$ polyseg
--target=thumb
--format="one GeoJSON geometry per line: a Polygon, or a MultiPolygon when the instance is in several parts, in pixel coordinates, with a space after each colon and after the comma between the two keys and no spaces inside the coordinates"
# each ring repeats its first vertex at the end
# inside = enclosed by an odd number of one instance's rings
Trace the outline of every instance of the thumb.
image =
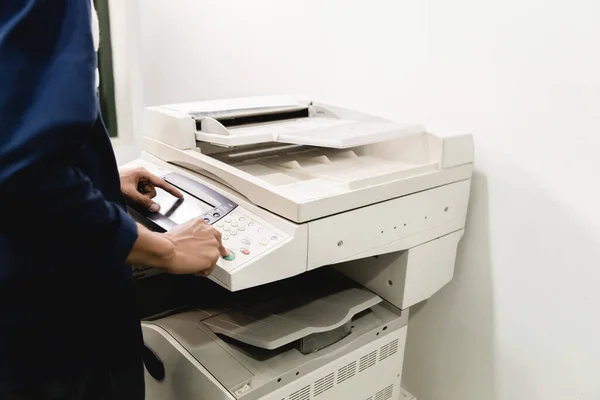
{"type": "Polygon", "coordinates": [[[134,197],[135,202],[143,206],[147,209],[152,212],[158,212],[160,208],[159,204],[155,203],[152,199],[138,192],[137,191],[134,197]]]}

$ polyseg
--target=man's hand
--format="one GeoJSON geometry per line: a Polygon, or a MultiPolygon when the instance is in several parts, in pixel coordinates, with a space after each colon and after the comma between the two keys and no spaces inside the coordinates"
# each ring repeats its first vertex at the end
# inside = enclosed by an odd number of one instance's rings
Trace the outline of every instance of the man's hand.
{"type": "Polygon", "coordinates": [[[221,233],[211,226],[205,223],[202,219],[199,218],[178,226],[163,234],[163,236],[170,240],[173,245],[173,251],[164,267],[168,272],[176,274],[188,274],[193,273],[207,277],[211,273],[220,257],[224,257],[228,255],[228,250],[224,248],[221,239],[221,233]]]}
{"type": "MultiPolygon", "coordinates": [[[[158,233],[152,232],[138,224],[138,238],[127,259],[128,263],[160,268],[172,274],[194,274],[207,277],[212,272],[219,258],[227,256],[229,252],[223,246],[221,239],[221,233],[211,226],[205,223],[203,219],[198,218],[176,227],[165,233],[158,233]]],[[[137,168],[120,172],[121,190],[128,200],[141,204],[152,212],[158,212],[159,206],[151,200],[156,196],[156,188],[158,187],[179,198],[183,197],[181,192],[160,178],[141,168],[137,168]]]]}
{"type": "Polygon", "coordinates": [[[183,197],[182,193],[177,189],[162,179],[150,173],[143,168],[136,168],[127,170],[120,172],[121,191],[128,200],[139,204],[146,208],[152,212],[157,212],[160,206],[152,200],[156,195],[156,187],[160,188],[178,198],[183,197]]]}
{"type": "Polygon", "coordinates": [[[226,256],[230,253],[222,245],[220,232],[200,219],[195,219],[176,227],[165,233],[152,232],[138,223],[138,238],[127,259],[129,264],[159,268],[173,274],[194,274],[206,277],[212,272],[220,256],[226,256]]]}

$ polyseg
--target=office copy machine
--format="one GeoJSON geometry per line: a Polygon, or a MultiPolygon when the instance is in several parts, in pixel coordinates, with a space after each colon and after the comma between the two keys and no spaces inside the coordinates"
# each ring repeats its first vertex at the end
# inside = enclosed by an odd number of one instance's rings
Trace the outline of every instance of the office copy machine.
{"type": "Polygon", "coordinates": [[[231,255],[220,260],[209,280],[195,277],[176,292],[186,296],[186,306],[163,310],[142,322],[144,339],[147,346],[146,381],[148,399],[257,400],[306,400],[311,399],[382,400],[399,398],[409,307],[430,297],[452,279],[457,248],[465,226],[473,164],[472,136],[437,137],[419,125],[403,124],[332,105],[283,97],[263,97],[167,105],[145,108],[143,155],[127,166],[143,166],[180,189],[185,195],[180,201],[159,190],[156,199],[162,209],[156,214],[134,209],[137,218],[153,230],[166,231],[193,218],[201,218],[218,229],[231,255]]]}

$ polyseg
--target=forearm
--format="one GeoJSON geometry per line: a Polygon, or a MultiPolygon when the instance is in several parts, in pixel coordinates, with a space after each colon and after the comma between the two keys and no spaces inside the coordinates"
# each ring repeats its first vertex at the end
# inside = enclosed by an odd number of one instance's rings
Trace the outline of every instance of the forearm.
{"type": "Polygon", "coordinates": [[[138,236],[131,251],[126,260],[128,264],[145,266],[164,269],[168,269],[175,252],[173,243],[162,234],[151,231],[138,223],[138,236]]]}

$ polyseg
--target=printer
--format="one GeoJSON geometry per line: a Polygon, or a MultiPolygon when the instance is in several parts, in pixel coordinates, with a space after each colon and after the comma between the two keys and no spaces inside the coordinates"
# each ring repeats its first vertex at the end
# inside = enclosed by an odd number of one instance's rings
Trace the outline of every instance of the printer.
{"type": "MultiPolygon", "coordinates": [[[[474,155],[471,135],[443,136],[433,134],[420,125],[404,124],[333,105],[282,96],[270,96],[152,106],[144,109],[143,155],[124,167],[142,166],[180,189],[185,196],[179,201],[159,189],[155,200],[162,206],[157,214],[133,208],[134,217],[151,229],[164,232],[193,218],[202,218],[221,232],[223,243],[231,255],[221,259],[209,279],[191,277],[171,291],[186,300],[158,309],[141,322],[146,346],[146,383],[148,399],[257,400],[298,400],[319,399],[376,400],[399,399],[409,308],[435,294],[453,278],[457,247],[465,228],[474,155]]],[[[164,274],[153,275],[141,266],[136,273],[151,280],[164,274]]]]}

